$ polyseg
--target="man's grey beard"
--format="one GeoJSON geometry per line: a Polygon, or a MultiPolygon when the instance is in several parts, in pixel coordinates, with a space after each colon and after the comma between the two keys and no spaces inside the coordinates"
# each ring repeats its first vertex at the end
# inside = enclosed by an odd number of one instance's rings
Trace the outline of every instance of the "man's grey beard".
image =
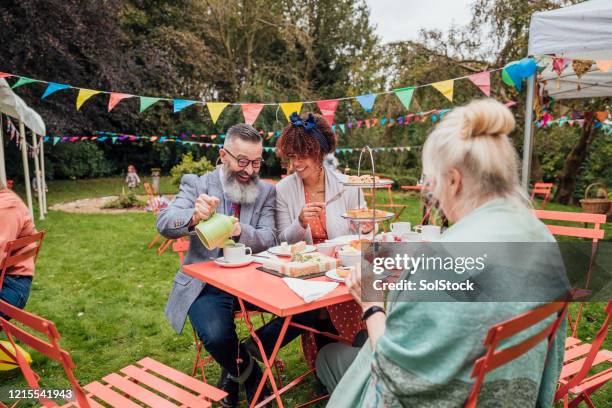
{"type": "Polygon", "coordinates": [[[233,172],[227,165],[223,165],[222,179],[223,183],[224,192],[227,198],[232,202],[238,204],[249,204],[255,202],[259,194],[259,190],[258,183],[259,177],[257,173],[254,173],[250,176],[251,180],[247,183],[243,183],[237,180],[237,174],[241,172],[233,172]]]}

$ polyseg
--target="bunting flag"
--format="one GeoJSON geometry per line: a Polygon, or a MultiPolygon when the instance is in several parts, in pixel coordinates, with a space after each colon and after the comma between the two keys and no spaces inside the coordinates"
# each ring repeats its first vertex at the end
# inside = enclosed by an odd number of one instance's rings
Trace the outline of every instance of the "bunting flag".
{"type": "Polygon", "coordinates": [[[408,110],[410,109],[410,105],[412,100],[415,89],[414,87],[407,87],[405,88],[395,89],[394,92],[405,108],[408,110]]]}
{"type": "Polygon", "coordinates": [[[100,93],[102,91],[80,88],[77,96],[76,105],[76,109],[79,110],[85,101],[86,101],[93,96],[100,93]]]}
{"type": "Polygon", "coordinates": [[[108,112],[109,112],[122,100],[128,98],[134,97],[134,95],[121,93],[111,93],[110,96],[108,106],[108,112]]]}
{"type": "Polygon", "coordinates": [[[141,113],[160,100],[161,100],[161,98],[149,97],[144,96],[140,96],[140,113],[141,113]]]}
{"type": "Polygon", "coordinates": [[[53,137],[53,145],[55,145],[60,141],[60,137],[53,137]]]}
{"type": "Polygon", "coordinates": [[[365,95],[361,95],[356,97],[357,100],[364,110],[368,113],[372,111],[377,94],[366,94],[365,95]]]}
{"type": "Polygon", "coordinates": [[[241,106],[244,118],[246,124],[253,125],[260,113],[264,106],[263,104],[253,103],[251,104],[242,104],[241,106]]]}
{"type": "Polygon", "coordinates": [[[280,103],[280,107],[284,114],[288,122],[290,117],[290,116],[294,111],[295,113],[300,114],[303,102],[287,102],[285,103],[280,103]]]}
{"type": "Polygon", "coordinates": [[[340,101],[336,99],[332,99],[330,100],[323,100],[317,101],[317,105],[322,115],[330,125],[333,125],[334,120],[335,112],[340,101]]]}
{"type": "Polygon", "coordinates": [[[452,78],[451,80],[447,80],[438,82],[431,84],[431,86],[438,90],[442,95],[452,102],[453,98],[454,86],[454,81],[452,78]]]}
{"type": "Polygon", "coordinates": [[[557,73],[558,78],[556,84],[556,88],[560,90],[560,77],[562,73],[563,70],[568,66],[572,59],[566,58],[553,57],[552,67],[553,71],[557,73]]]}
{"type": "Polygon", "coordinates": [[[468,76],[468,79],[482,91],[486,96],[490,97],[490,72],[488,71],[478,73],[468,76]]]}
{"type": "Polygon", "coordinates": [[[345,128],[345,124],[344,123],[340,123],[342,124],[339,124],[339,127],[344,134],[346,132],[345,128]]]}
{"type": "Polygon", "coordinates": [[[178,99],[174,99],[173,102],[173,112],[175,113],[179,112],[185,108],[192,105],[196,103],[196,101],[190,100],[178,99]]]}
{"type": "Polygon", "coordinates": [[[12,74],[4,73],[5,72],[0,72],[0,78],[7,78],[13,76],[12,74]]]}
{"type": "Polygon", "coordinates": [[[215,125],[220,115],[225,108],[225,107],[229,105],[229,103],[223,102],[207,102],[206,104],[209,110],[213,123],[215,125]]]}
{"type": "Polygon", "coordinates": [[[13,89],[14,89],[23,85],[24,85],[35,82],[40,82],[37,80],[25,77],[19,77],[18,81],[17,81],[10,87],[13,89]]]}
{"type": "Polygon", "coordinates": [[[598,69],[603,72],[608,72],[609,69],[612,68],[612,60],[597,60],[596,63],[598,69]]]}
{"type": "Polygon", "coordinates": [[[70,88],[70,85],[63,84],[51,82],[49,82],[47,87],[45,91],[41,97],[41,100],[58,91],[61,90],[65,89],[70,88]]]}

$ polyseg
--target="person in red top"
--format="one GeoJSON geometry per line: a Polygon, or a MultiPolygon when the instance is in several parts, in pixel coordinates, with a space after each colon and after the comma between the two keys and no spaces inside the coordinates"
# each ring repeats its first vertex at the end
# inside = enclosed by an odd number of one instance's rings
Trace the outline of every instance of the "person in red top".
{"type": "MultiPolygon", "coordinates": [[[[7,188],[0,179],[0,227],[0,264],[5,256],[5,249],[8,242],[19,238],[33,234],[36,232],[34,223],[28,209],[19,196],[7,188]]],[[[12,305],[20,308],[24,308],[28,300],[34,273],[34,259],[30,258],[15,265],[7,270],[0,291],[0,299],[7,302],[12,305]]],[[[1,312],[0,317],[7,318],[1,312]]]]}

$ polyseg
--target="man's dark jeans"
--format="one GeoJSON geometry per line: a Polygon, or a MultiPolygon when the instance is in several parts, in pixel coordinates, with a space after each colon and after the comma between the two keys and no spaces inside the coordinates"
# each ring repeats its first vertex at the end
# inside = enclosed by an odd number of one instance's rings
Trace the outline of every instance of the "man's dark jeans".
{"type": "MultiPolygon", "coordinates": [[[[237,360],[239,353],[239,344],[234,319],[234,313],[239,310],[237,299],[233,296],[211,285],[207,284],[191,306],[188,313],[190,320],[205,348],[217,362],[233,376],[238,376],[237,360]]],[[[271,354],[281,330],[283,319],[277,318],[257,330],[257,335],[260,339],[268,356],[271,354]]],[[[319,310],[298,314],[291,319],[294,322],[308,326],[312,326],[316,320],[319,310]]],[[[304,332],[304,330],[290,326],[282,343],[282,347],[304,332]]],[[[260,308],[245,302],[245,307],[249,310],[261,310],[260,308]]],[[[243,359],[243,351],[240,354],[243,359]]]]}
{"type": "MultiPolygon", "coordinates": [[[[29,297],[32,281],[32,276],[27,276],[5,275],[1,290],[0,291],[0,299],[18,308],[23,309],[25,306],[29,297]]],[[[0,312],[0,317],[7,319],[8,317],[0,312]]]]}

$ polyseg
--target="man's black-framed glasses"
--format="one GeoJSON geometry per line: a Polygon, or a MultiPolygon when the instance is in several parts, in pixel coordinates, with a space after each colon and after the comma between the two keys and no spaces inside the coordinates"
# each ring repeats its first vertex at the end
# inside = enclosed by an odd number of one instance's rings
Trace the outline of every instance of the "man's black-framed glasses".
{"type": "Polygon", "coordinates": [[[250,160],[246,158],[239,158],[232,154],[229,150],[225,149],[224,149],[227,153],[231,157],[236,160],[239,167],[244,168],[248,167],[249,164],[251,164],[253,168],[260,168],[262,164],[263,160],[261,157],[253,160],[250,160]]]}

